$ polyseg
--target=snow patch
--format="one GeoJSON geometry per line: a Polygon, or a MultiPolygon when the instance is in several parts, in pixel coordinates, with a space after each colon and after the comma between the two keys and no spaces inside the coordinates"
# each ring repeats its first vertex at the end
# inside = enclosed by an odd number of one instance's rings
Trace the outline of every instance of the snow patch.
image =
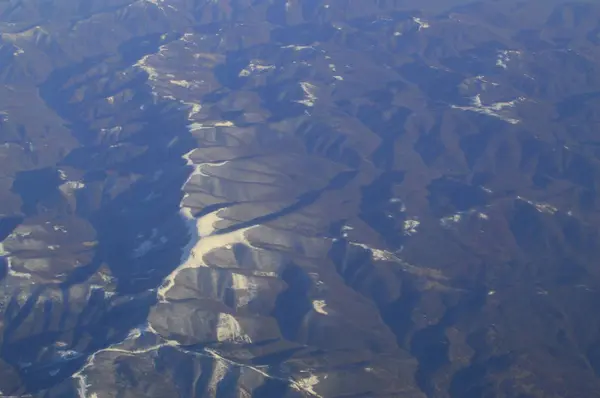
{"type": "Polygon", "coordinates": [[[535,207],[538,212],[543,213],[554,215],[558,212],[557,208],[547,203],[537,202],[530,200],[524,198],[520,196],[517,196],[517,199],[525,202],[535,207]]]}
{"type": "MultiPolygon", "coordinates": [[[[166,294],[174,285],[176,277],[182,270],[203,267],[207,266],[204,260],[204,256],[211,251],[231,245],[240,244],[251,245],[246,238],[246,233],[255,226],[243,228],[222,234],[215,234],[216,231],[215,224],[222,219],[218,216],[219,210],[209,213],[197,219],[194,216],[191,208],[185,206],[182,201],[180,208],[180,215],[187,224],[190,236],[190,240],[184,249],[179,265],[171,274],[166,277],[157,293],[160,300],[165,301],[166,294]]],[[[184,188],[194,176],[205,176],[201,168],[209,163],[198,164],[194,164],[190,157],[194,149],[183,156],[189,166],[193,166],[193,170],[184,184],[184,188]]],[[[211,166],[222,166],[228,162],[222,162],[211,166]]]]}
{"type": "Polygon", "coordinates": [[[483,104],[480,94],[478,94],[471,98],[471,106],[463,106],[451,105],[451,108],[475,112],[478,113],[494,117],[501,119],[511,124],[516,124],[520,123],[520,120],[509,116],[507,109],[514,108],[518,103],[522,103],[526,100],[524,97],[520,97],[514,100],[506,102],[498,102],[487,105],[483,104]]]}
{"type": "Polygon", "coordinates": [[[443,227],[448,228],[452,226],[454,224],[458,223],[462,220],[462,216],[461,212],[456,214],[444,217],[440,220],[440,225],[443,227]]]}
{"type": "Polygon", "coordinates": [[[409,236],[413,235],[417,233],[417,228],[419,227],[420,223],[418,220],[414,219],[409,219],[404,221],[403,226],[403,234],[407,236],[409,236]]]}
{"type": "Polygon", "coordinates": [[[85,188],[85,184],[79,181],[67,181],[59,186],[59,190],[65,194],[66,195],[72,194],[75,191],[85,188]]]}
{"type": "Polygon", "coordinates": [[[283,49],[292,49],[295,51],[300,51],[308,49],[310,49],[314,50],[314,47],[311,45],[306,46],[306,45],[288,45],[280,47],[283,49]]]}
{"type": "Polygon", "coordinates": [[[329,314],[327,310],[326,311],[326,306],[327,306],[324,300],[313,300],[312,304],[315,311],[316,312],[323,315],[327,315],[329,314]]]}
{"type": "Polygon", "coordinates": [[[259,62],[261,61],[253,60],[255,61],[250,62],[246,68],[242,69],[239,74],[238,76],[241,77],[247,77],[253,74],[254,73],[260,73],[275,69],[277,68],[273,65],[263,65],[259,62]]]}
{"type": "Polygon", "coordinates": [[[143,70],[148,75],[148,79],[151,81],[156,81],[158,78],[159,74],[156,70],[156,69],[148,65],[148,59],[151,55],[146,55],[140,59],[134,66],[138,68],[143,70]]]}
{"type": "Polygon", "coordinates": [[[440,219],[440,225],[445,228],[451,228],[455,224],[460,223],[463,219],[465,215],[471,215],[475,214],[476,217],[481,220],[488,220],[489,216],[486,214],[473,209],[460,212],[444,217],[440,219]]]}
{"type": "Polygon", "coordinates": [[[315,94],[316,88],[316,86],[310,83],[306,82],[300,82],[300,85],[305,95],[305,99],[297,101],[295,102],[297,102],[304,105],[308,107],[313,107],[317,98],[315,94]]]}
{"type": "Polygon", "coordinates": [[[235,292],[236,300],[236,306],[243,307],[249,304],[258,294],[259,286],[251,280],[248,276],[236,273],[232,273],[232,287],[235,292]]]}
{"type": "Polygon", "coordinates": [[[508,64],[512,59],[515,55],[517,56],[521,54],[521,52],[517,50],[503,50],[497,52],[496,66],[506,69],[508,68],[508,64]]]}
{"type": "Polygon", "coordinates": [[[219,342],[235,342],[252,343],[251,339],[243,332],[241,327],[238,321],[230,314],[224,313],[220,313],[218,319],[216,334],[217,332],[217,338],[219,342]]]}
{"type": "Polygon", "coordinates": [[[413,21],[419,26],[418,28],[419,32],[420,30],[430,28],[430,24],[427,22],[422,20],[421,18],[413,17],[413,21]]]}
{"type": "Polygon", "coordinates": [[[169,82],[174,85],[182,87],[187,88],[195,87],[196,85],[195,83],[187,81],[188,80],[170,80],[169,82]]]}
{"type": "Polygon", "coordinates": [[[307,392],[316,397],[321,398],[321,395],[317,394],[314,389],[320,382],[320,380],[318,376],[311,374],[304,378],[295,381],[291,386],[297,390],[307,392]]]}

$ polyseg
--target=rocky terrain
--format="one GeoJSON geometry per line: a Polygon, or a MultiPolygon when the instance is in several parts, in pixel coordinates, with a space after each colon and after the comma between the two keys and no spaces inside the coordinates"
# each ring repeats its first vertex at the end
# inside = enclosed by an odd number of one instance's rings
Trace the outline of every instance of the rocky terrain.
{"type": "Polygon", "coordinates": [[[0,0],[0,397],[147,397],[284,398],[301,397],[512,398],[600,398],[600,317],[596,312],[600,286],[600,141],[596,135],[600,103],[600,4],[594,1],[326,0],[0,0]]]}

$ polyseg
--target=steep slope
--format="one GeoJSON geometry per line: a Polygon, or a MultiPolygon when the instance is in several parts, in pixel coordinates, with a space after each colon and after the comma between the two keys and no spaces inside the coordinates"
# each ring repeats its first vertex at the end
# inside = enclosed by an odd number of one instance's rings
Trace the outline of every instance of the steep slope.
{"type": "Polygon", "coordinates": [[[600,7],[593,2],[533,1],[529,2],[246,0],[19,1],[0,4],[0,183],[1,295],[0,390],[5,396],[78,397],[556,397],[598,397],[600,362],[599,319],[593,310],[598,298],[598,220],[596,190],[598,171],[594,116],[600,84],[597,51],[600,7]]]}

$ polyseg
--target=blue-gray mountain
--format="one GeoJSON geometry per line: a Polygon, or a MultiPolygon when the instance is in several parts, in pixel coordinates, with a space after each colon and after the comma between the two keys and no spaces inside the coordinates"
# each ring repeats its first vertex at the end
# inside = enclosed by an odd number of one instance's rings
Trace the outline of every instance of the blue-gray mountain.
{"type": "Polygon", "coordinates": [[[294,397],[517,398],[600,398],[600,222],[600,140],[597,133],[600,102],[600,5],[597,1],[325,0],[0,0],[0,397],[290,398],[294,397]]]}

